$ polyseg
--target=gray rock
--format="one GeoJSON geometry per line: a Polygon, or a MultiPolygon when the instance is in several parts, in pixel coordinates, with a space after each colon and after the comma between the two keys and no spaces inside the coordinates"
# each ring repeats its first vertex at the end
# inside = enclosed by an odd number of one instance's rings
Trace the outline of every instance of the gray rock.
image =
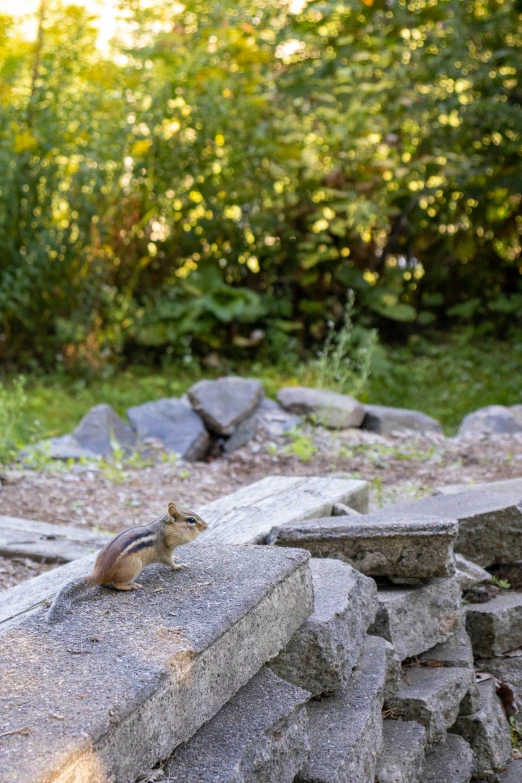
{"type": "Polygon", "coordinates": [[[277,399],[282,406],[293,413],[306,415],[313,418],[313,421],[331,429],[340,429],[350,427],[359,427],[363,422],[365,415],[365,407],[352,397],[327,390],[304,387],[287,387],[280,390],[277,395],[277,399]]]}
{"type": "Polygon", "coordinates": [[[466,605],[466,627],[472,642],[475,657],[490,657],[499,655],[522,646],[522,593],[505,592],[485,603],[471,604],[466,605]]]}
{"type": "Polygon", "coordinates": [[[446,642],[437,645],[419,656],[418,660],[421,665],[464,668],[470,671],[470,687],[460,706],[460,714],[469,714],[479,709],[479,693],[474,671],[474,661],[471,641],[465,629],[462,628],[446,642]]]}
{"type": "Polygon", "coordinates": [[[317,519],[309,519],[271,529],[269,541],[281,546],[306,548],[315,557],[333,557],[348,563],[361,572],[373,576],[393,576],[423,578],[452,575],[455,571],[453,547],[458,531],[458,524],[450,519],[406,514],[401,518],[388,519],[384,510],[375,514],[356,516],[336,516],[317,519]]]}
{"type": "Polygon", "coordinates": [[[391,710],[403,720],[411,720],[419,723],[426,728],[428,744],[434,744],[442,741],[448,729],[454,724],[459,712],[460,703],[470,688],[472,674],[469,669],[457,667],[441,668],[434,668],[417,665],[403,670],[403,681],[395,697],[386,702],[386,708],[391,710]]]}
{"type": "Polygon", "coordinates": [[[402,672],[402,666],[401,661],[395,649],[391,643],[383,639],[384,647],[386,658],[387,668],[386,681],[384,691],[384,700],[387,701],[396,695],[401,684],[402,672]]]}
{"type": "Polygon", "coordinates": [[[474,755],[468,743],[461,737],[449,734],[444,743],[433,748],[426,755],[419,783],[470,783],[474,762],[474,755]]]}
{"type": "Polygon", "coordinates": [[[513,494],[469,491],[452,496],[437,495],[412,502],[393,505],[386,508],[386,514],[390,520],[414,514],[427,516],[435,515],[442,519],[457,519],[459,523],[459,532],[455,549],[473,562],[485,567],[498,563],[508,563],[522,558],[522,498],[517,492],[513,494]]]}
{"type": "Polygon", "coordinates": [[[369,633],[380,636],[391,642],[401,660],[424,652],[439,643],[447,640],[461,628],[463,622],[460,587],[456,577],[433,579],[420,586],[402,587],[387,587],[379,589],[378,594],[379,606],[374,624],[371,627],[369,633]]]}
{"type": "Polygon", "coordinates": [[[504,769],[511,759],[512,754],[509,725],[501,703],[496,693],[496,682],[490,679],[479,683],[480,701],[480,708],[478,712],[465,716],[459,716],[451,731],[463,737],[470,745],[475,755],[474,777],[486,777],[496,775],[504,769]]]}
{"type": "Polygon", "coordinates": [[[367,630],[375,615],[377,604],[375,582],[338,560],[321,560],[311,559],[310,564],[314,594],[314,612],[292,638],[286,648],[269,665],[277,675],[309,691],[314,695],[332,693],[346,686],[353,667],[359,658],[365,642],[367,630]]]}
{"type": "Polygon", "coordinates": [[[41,456],[56,460],[99,459],[99,455],[81,446],[71,434],[67,434],[41,441],[35,444],[28,446],[19,453],[18,458],[23,463],[27,461],[29,465],[31,457],[41,456]]]}
{"type": "Polygon", "coordinates": [[[477,410],[467,415],[464,419],[459,429],[458,435],[479,435],[486,434],[490,435],[503,434],[514,434],[522,432],[522,422],[513,410],[507,407],[499,405],[492,405],[477,410]]]}
{"type": "Polygon", "coordinates": [[[492,675],[500,681],[508,684],[512,689],[514,693],[516,701],[516,707],[519,713],[519,721],[522,714],[522,655],[514,655],[516,656],[496,657],[485,659],[477,659],[476,663],[477,667],[480,671],[488,673],[492,675]]]}
{"type": "Polygon", "coordinates": [[[434,492],[435,495],[453,495],[468,491],[501,493],[505,493],[512,496],[517,495],[522,499],[522,478],[509,479],[491,482],[463,484],[449,485],[436,488],[434,492]]]}
{"type": "Polygon", "coordinates": [[[160,400],[129,408],[127,415],[138,435],[141,439],[150,438],[158,438],[167,450],[178,453],[181,458],[191,461],[203,458],[210,447],[210,437],[201,419],[187,404],[176,398],[165,398],[160,400]]]}
{"type": "Polygon", "coordinates": [[[201,415],[209,430],[219,435],[229,436],[234,432],[237,426],[253,412],[263,395],[263,389],[260,381],[253,379],[248,379],[237,377],[226,377],[216,380],[202,380],[191,387],[187,393],[194,410],[201,415]]]}
{"type": "Polygon", "coordinates": [[[360,512],[357,511],[342,503],[338,503],[333,506],[332,511],[332,516],[360,516],[360,512]]]}
{"type": "Polygon", "coordinates": [[[290,430],[297,427],[303,422],[300,416],[292,414],[285,410],[274,400],[264,397],[259,404],[257,410],[259,425],[268,437],[275,438],[280,437],[290,430]]]}
{"type": "Polygon", "coordinates": [[[491,574],[480,566],[472,562],[457,552],[455,556],[456,574],[463,592],[470,590],[478,585],[491,582],[491,574]]]}
{"type": "Polygon", "coordinates": [[[424,759],[426,747],[426,729],[416,722],[397,720],[385,720],[383,724],[383,748],[379,760],[376,773],[375,783],[416,783],[419,779],[424,759]]]}
{"type": "Polygon", "coordinates": [[[178,748],[167,764],[165,780],[169,783],[290,783],[307,760],[309,752],[308,721],[305,705],[311,695],[281,680],[268,670],[263,668],[229,702],[184,745],[178,748]]]}
{"type": "Polygon", "coordinates": [[[309,761],[296,778],[296,783],[366,783],[373,781],[378,758],[382,747],[382,721],[381,712],[387,668],[386,654],[382,640],[368,638],[362,655],[353,673],[347,688],[333,696],[309,703],[308,708],[311,749],[309,761]]]}
{"type": "Polygon", "coordinates": [[[68,783],[83,780],[93,783],[128,783],[169,755],[203,725],[283,647],[312,611],[313,595],[307,554],[265,547],[202,545],[197,542],[184,547],[183,557],[189,568],[174,574],[163,566],[151,566],[140,576],[143,590],[121,593],[102,589],[74,607],[64,623],[50,627],[41,612],[0,635],[0,668],[2,672],[2,698],[12,706],[0,718],[0,733],[28,726],[31,736],[13,733],[2,747],[0,758],[0,779],[14,783],[68,783]]]}
{"type": "Polygon", "coordinates": [[[421,412],[413,410],[376,405],[365,405],[366,415],[362,424],[362,428],[383,434],[388,434],[397,431],[436,432],[442,433],[442,426],[437,420],[421,412]]]}
{"type": "Polygon", "coordinates": [[[511,761],[503,775],[501,775],[500,780],[501,783],[521,783],[522,779],[522,759],[518,760],[511,761]]]}

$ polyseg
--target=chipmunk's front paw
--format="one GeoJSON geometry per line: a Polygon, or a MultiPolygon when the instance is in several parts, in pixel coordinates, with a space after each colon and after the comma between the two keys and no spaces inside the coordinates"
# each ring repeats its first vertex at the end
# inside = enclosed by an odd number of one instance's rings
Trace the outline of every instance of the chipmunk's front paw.
{"type": "Polygon", "coordinates": [[[172,562],[171,566],[173,571],[177,571],[188,567],[188,565],[184,563],[179,562],[175,561],[177,562],[172,562]]]}

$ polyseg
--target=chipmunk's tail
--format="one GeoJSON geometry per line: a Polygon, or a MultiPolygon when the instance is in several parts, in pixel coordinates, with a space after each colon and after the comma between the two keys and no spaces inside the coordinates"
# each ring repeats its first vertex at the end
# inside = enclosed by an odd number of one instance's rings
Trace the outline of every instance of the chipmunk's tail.
{"type": "Polygon", "coordinates": [[[69,611],[74,600],[79,598],[97,583],[90,576],[77,578],[71,581],[64,586],[55,597],[46,617],[47,622],[51,624],[61,622],[69,611]]]}

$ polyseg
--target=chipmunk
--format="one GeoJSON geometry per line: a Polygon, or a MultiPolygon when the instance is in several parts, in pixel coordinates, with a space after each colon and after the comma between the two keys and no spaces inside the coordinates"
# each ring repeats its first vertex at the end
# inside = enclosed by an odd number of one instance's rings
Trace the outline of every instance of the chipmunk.
{"type": "Polygon", "coordinates": [[[187,566],[179,561],[172,555],[175,548],[194,539],[209,526],[194,512],[177,508],[172,501],[168,505],[168,512],[147,525],[122,531],[99,552],[91,575],[73,580],[63,587],[54,600],[47,615],[47,622],[52,623],[61,621],[75,599],[94,586],[101,585],[124,591],[138,589],[141,585],[133,581],[146,565],[160,563],[170,566],[174,572],[187,566]]]}

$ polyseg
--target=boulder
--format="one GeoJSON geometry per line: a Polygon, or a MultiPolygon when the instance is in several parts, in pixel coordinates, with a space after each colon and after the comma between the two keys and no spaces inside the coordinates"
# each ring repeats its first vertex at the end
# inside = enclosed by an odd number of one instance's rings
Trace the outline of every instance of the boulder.
{"type": "Polygon", "coordinates": [[[315,422],[331,429],[339,429],[361,426],[365,416],[365,406],[350,396],[341,394],[331,391],[306,387],[287,387],[280,390],[277,395],[277,399],[282,406],[293,413],[306,415],[315,422]]]}
{"type": "Polygon", "coordinates": [[[179,454],[181,458],[188,460],[197,460],[204,457],[210,446],[210,437],[200,417],[186,404],[177,398],[165,398],[160,400],[129,408],[126,413],[140,439],[151,438],[158,438],[167,450],[179,454]]]}
{"type": "Polygon", "coordinates": [[[366,632],[375,615],[377,603],[375,582],[337,560],[323,560],[311,559],[310,564],[314,594],[314,612],[294,635],[287,646],[269,665],[276,674],[316,695],[333,693],[347,685],[353,667],[359,659],[366,640],[366,632]]]}
{"type": "Polygon", "coordinates": [[[424,727],[414,721],[386,720],[383,723],[383,748],[378,762],[375,779],[375,783],[410,783],[418,781],[424,760],[426,745],[426,731],[424,727]]]}
{"type": "Polygon", "coordinates": [[[403,681],[395,697],[386,702],[386,707],[403,720],[418,722],[426,728],[428,744],[434,744],[442,741],[447,731],[455,722],[459,713],[460,704],[470,687],[472,674],[467,668],[453,667],[431,667],[417,665],[403,669],[403,681]]]}
{"type": "Polygon", "coordinates": [[[504,769],[511,759],[512,754],[509,725],[501,703],[496,692],[496,684],[493,678],[479,683],[480,701],[480,710],[470,715],[460,715],[450,731],[463,737],[469,744],[475,754],[474,777],[483,778],[496,775],[504,769]]]}
{"type": "Polygon", "coordinates": [[[382,723],[381,711],[387,672],[387,659],[383,640],[368,638],[361,657],[346,688],[333,696],[309,703],[308,709],[311,750],[309,760],[295,779],[295,783],[368,783],[373,780],[382,745],[382,723]]]}
{"type": "Polygon", "coordinates": [[[409,515],[388,519],[386,510],[369,515],[334,516],[317,519],[308,519],[273,528],[268,541],[281,546],[293,546],[307,549],[314,557],[331,557],[341,559],[366,575],[375,576],[429,578],[436,576],[450,576],[455,572],[453,547],[458,531],[458,522],[433,516],[409,515]]]}
{"type": "Polygon", "coordinates": [[[453,636],[462,626],[461,593],[458,581],[455,577],[433,579],[419,586],[383,587],[378,590],[378,598],[379,604],[375,621],[368,633],[381,636],[391,642],[401,660],[420,654],[453,636]]]}
{"type": "Polygon", "coordinates": [[[455,558],[456,574],[463,592],[470,590],[475,587],[482,584],[491,582],[491,574],[480,566],[472,562],[459,553],[455,553],[455,558]]]}
{"type": "Polygon", "coordinates": [[[433,432],[442,433],[442,426],[437,420],[421,412],[413,410],[376,405],[365,405],[366,415],[362,424],[362,428],[369,430],[385,435],[398,431],[433,432]]]}
{"type": "Polygon", "coordinates": [[[491,405],[477,410],[467,415],[463,420],[458,433],[459,436],[468,435],[481,435],[485,434],[490,435],[505,434],[509,435],[513,434],[522,433],[522,421],[520,416],[514,411],[508,407],[497,405],[491,405]]]}
{"type": "Polygon", "coordinates": [[[485,603],[466,604],[466,627],[471,639],[475,656],[484,658],[500,655],[522,646],[522,593],[510,592],[506,591],[485,603]]]}
{"type": "Polygon", "coordinates": [[[262,669],[207,723],[185,744],[177,749],[166,765],[166,777],[169,783],[290,783],[309,757],[308,720],[305,706],[310,694],[279,679],[267,669],[262,669]]]}
{"type": "Polygon", "coordinates": [[[217,380],[202,380],[191,387],[187,393],[194,410],[200,414],[209,430],[218,435],[228,436],[233,434],[237,426],[253,412],[263,396],[263,389],[260,381],[253,379],[248,379],[237,377],[224,377],[217,380]]]}
{"type": "Polygon", "coordinates": [[[411,502],[392,505],[386,508],[386,516],[391,520],[395,518],[403,518],[405,514],[410,515],[437,516],[442,519],[457,519],[459,523],[459,533],[454,549],[473,562],[485,567],[498,563],[508,563],[522,558],[522,497],[517,493],[501,493],[468,491],[454,495],[437,495],[411,502]]]}
{"type": "Polygon", "coordinates": [[[231,453],[242,447],[255,437],[259,430],[265,437],[272,438],[280,437],[289,430],[301,424],[301,417],[288,413],[273,400],[263,397],[253,412],[237,426],[234,432],[225,442],[223,447],[224,453],[231,453]]]}
{"type": "Polygon", "coordinates": [[[473,771],[474,761],[474,755],[468,743],[461,737],[450,734],[444,743],[436,746],[427,753],[425,758],[422,773],[418,783],[469,783],[473,771]]]}

